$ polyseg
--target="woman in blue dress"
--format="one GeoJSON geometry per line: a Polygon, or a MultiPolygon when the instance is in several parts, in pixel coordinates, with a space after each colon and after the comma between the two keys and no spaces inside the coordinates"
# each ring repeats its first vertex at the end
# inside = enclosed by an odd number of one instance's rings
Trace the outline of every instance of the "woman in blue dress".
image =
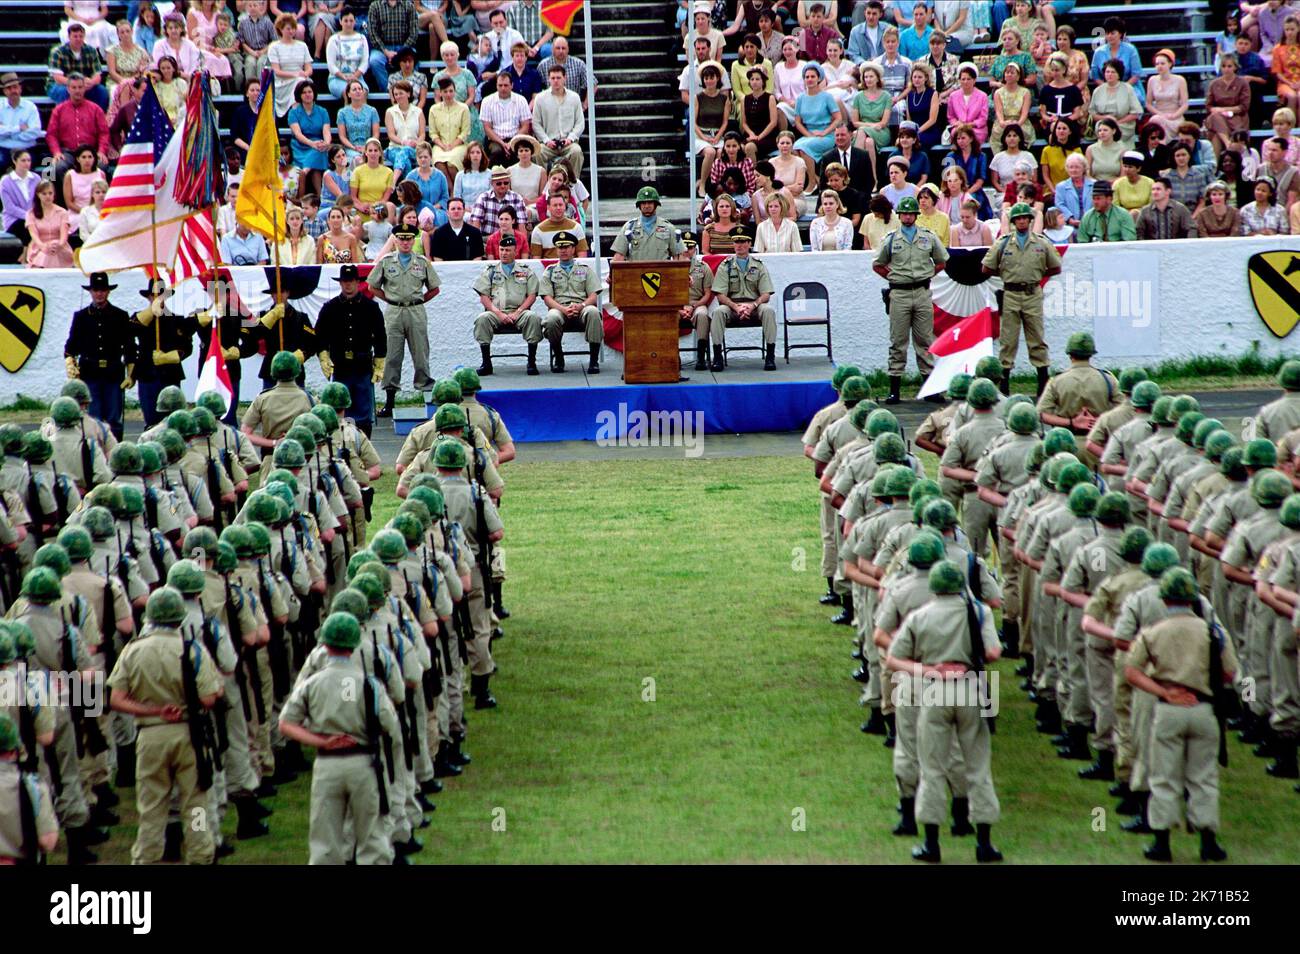
{"type": "Polygon", "coordinates": [[[324,221],[339,197],[349,194],[350,188],[351,165],[346,147],[339,143],[336,143],[329,148],[328,157],[330,168],[323,177],[320,198],[320,218],[324,221]]]}
{"type": "Polygon", "coordinates": [[[302,81],[294,90],[296,104],[288,111],[287,118],[291,133],[291,145],[294,165],[300,170],[298,194],[299,201],[306,194],[320,194],[323,175],[327,166],[327,157],[331,139],[328,116],[324,108],[316,105],[314,88],[310,81],[302,81]]]}
{"type": "Polygon", "coordinates": [[[927,152],[939,144],[943,133],[943,126],[939,121],[939,100],[933,84],[933,74],[927,64],[918,62],[913,64],[910,75],[910,82],[905,95],[906,117],[918,126],[919,147],[927,152]]]}
{"type": "Polygon", "coordinates": [[[349,167],[353,167],[362,161],[364,145],[368,139],[380,137],[381,121],[378,111],[367,103],[368,89],[362,82],[354,80],[347,85],[348,104],[340,107],[335,117],[340,141],[347,151],[349,167]]]}
{"type": "Polygon", "coordinates": [[[447,222],[446,206],[450,196],[446,176],[433,165],[433,152],[431,144],[424,142],[416,148],[417,167],[406,174],[405,181],[416,183],[420,191],[421,197],[419,210],[429,209],[434,217],[434,228],[439,227],[447,222]]]}
{"type": "Polygon", "coordinates": [[[795,151],[801,153],[808,168],[808,182],[814,185],[817,181],[816,165],[834,146],[834,130],[845,120],[837,99],[824,89],[824,72],[818,63],[808,62],[802,72],[806,91],[798,96],[795,103],[794,125],[801,137],[794,144],[795,151]]]}

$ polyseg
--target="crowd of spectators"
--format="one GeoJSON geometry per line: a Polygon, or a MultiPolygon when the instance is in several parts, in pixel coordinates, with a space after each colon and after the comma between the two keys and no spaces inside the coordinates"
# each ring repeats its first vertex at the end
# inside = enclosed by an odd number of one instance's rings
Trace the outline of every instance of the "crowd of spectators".
{"type": "Polygon", "coordinates": [[[924,223],[953,246],[985,246],[1008,229],[1007,210],[1024,201],[1035,211],[1034,229],[1058,243],[1300,233],[1300,138],[1293,134],[1300,102],[1300,1],[1229,2],[1223,33],[1213,39],[1213,77],[1206,85],[1203,108],[1194,102],[1174,51],[1164,47],[1144,60],[1120,16],[1107,17],[1092,49],[1084,49],[1069,21],[1073,0],[870,0],[855,2],[772,0],[732,3],[678,0],[678,16],[688,63],[678,80],[683,103],[689,104],[690,142],[697,156],[703,247],[726,245],[726,233],[742,226],[757,228],[755,250],[830,249],[873,247],[893,225],[892,209],[904,195],[918,198],[924,223]],[[791,216],[807,224],[807,242],[790,239],[791,216]]]}
{"type": "Polygon", "coordinates": [[[243,97],[223,135],[228,189],[215,221],[223,263],[248,265],[280,261],[285,264],[369,262],[393,248],[392,227],[409,221],[420,228],[425,254],[440,261],[495,257],[501,228],[514,230],[520,245],[546,252],[556,231],[585,232],[591,195],[583,184],[583,139],[595,81],[584,62],[540,20],[540,0],[376,0],[356,8],[341,0],[180,0],[168,4],[142,1],[111,5],[123,18],[112,21],[108,3],[68,1],[59,41],[49,53],[45,92],[54,105],[45,122],[14,72],[0,74],[0,194],[4,229],[23,242],[22,262],[31,268],[72,266],[76,249],[93,234],[114,165],[148,84],[175,125],[182,119],[189,83],[199,70],[208,72],[215,94],[243,97]],[[262,97],[261,78],[268,68],[273,85],[260,108],[274,110],[281,136],[281,170],[288,207],[289,236],[277,250],[236,222],[233,207],[262,97]],[[419,61],[426,49],[435,69],[423,70],[419,61]]]}

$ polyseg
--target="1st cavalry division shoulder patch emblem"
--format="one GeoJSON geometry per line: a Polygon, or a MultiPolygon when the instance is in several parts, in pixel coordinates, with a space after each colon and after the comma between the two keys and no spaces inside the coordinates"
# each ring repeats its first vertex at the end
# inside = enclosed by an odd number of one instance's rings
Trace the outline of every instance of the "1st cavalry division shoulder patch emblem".
{"type": "Polygon", "coordinates": [[[1260,317],[1272,333],[1279,338],[1285,338],[1300,322],[1300,254],[1290,251],[1279,250],[1252,255],[1247,264],[1249,286],[1253,302],[1260,317]]]}
{"type": "Polygon", "coordinates": [[[11,373],[17,373],[27,362],[36,348],[42,330],[46,300],[42,289],[26,285],[0,285],[0,366],[11,373]]]}
{"type": "Polygon", "coordinates": [[[656,298],[661,287],[662,281],[662,274],[658,272],[648,272],[641,275],[641,282],[647,298],[652,299],[656,298]]]}

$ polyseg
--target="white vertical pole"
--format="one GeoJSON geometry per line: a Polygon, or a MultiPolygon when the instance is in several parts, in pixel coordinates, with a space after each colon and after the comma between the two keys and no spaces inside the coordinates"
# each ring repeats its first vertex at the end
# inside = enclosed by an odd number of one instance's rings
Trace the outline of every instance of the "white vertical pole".
{"type": "Polygon", "coordinates": [[[688,116],[687,135],[689,170],[688,188],[690,197],[690,220],[687,226],[688,231],[695,231],[697,220],[697,199],[696,182],[697,164],[693,131],[696,119],[697,93],[697,65],[694,49],[694,31],[692,14],[688,36],[690,41],[687,45],[688,75],[688,116]]]}
{"type": "Polygon", "coordinates": [[[584,1],[582,13],[584,20],[585,59],[588,76],[589,107],[587,111],[590,153],[588,166],[591,183],[590,189],[591,199],[593,236],[592,253],[597,261],[597,269],[599,273],[601,254],[601,243],[596,122],[595,117],[596,97],[594,88],[595,78],[593,63],[592,16],[592,4],[584,1]]]}

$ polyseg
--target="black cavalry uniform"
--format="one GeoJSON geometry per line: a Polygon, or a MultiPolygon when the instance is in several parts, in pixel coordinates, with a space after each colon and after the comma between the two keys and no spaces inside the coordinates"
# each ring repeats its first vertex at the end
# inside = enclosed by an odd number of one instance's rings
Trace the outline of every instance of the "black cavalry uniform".
{"type": "Polygon", "coordinates": [[[123,400],[122,387],[127,367],[137,363],[137,347],[129,313],[109,302],[99,308],[93,304],[74,312],[65,348],[65,356],[76,360],[81,379],[90,387],[92,397],[89,414],[109,424],[116,438],[121,441],[123,434],[123,400]]]}

